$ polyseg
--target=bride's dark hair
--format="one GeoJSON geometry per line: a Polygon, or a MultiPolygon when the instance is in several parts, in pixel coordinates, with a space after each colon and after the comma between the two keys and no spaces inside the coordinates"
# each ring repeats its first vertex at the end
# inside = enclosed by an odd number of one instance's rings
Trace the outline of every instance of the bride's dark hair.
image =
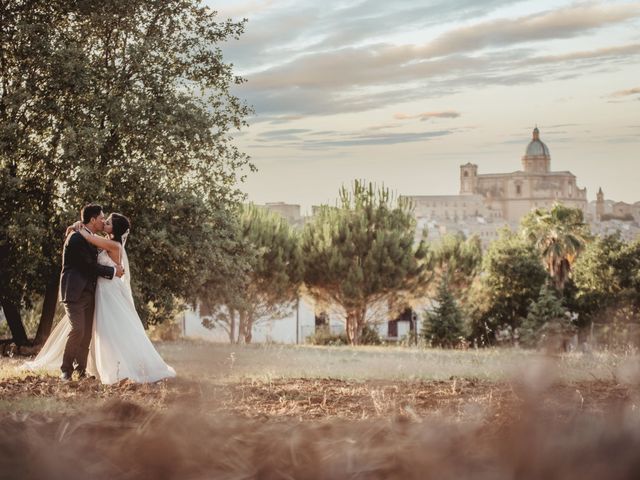
{"type": "Polygon", "coordinates": [[[112,225],[113,229],[112,234],[115,241],[122,243],[122,238],[125,233],[130,229],[130,222],[128,218],[121,214],[117,213],[112,213],[111,216],[112,225]]]}

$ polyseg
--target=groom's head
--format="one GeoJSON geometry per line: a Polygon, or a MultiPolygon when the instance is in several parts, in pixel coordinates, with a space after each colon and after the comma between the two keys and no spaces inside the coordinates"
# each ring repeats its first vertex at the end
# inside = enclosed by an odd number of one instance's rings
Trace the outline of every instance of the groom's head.
{"type": "Polygon", "coordinates": [[[105,217],[101,206],[96,204],[89,204],[82,208],[81,215],[83,224],[93,232],[99,232],[103,231],[104,227],[104,221],[105,217]]]}

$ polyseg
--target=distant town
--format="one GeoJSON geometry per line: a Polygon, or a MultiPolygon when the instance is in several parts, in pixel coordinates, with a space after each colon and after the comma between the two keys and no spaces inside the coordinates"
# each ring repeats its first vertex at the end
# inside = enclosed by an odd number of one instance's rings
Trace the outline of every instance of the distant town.
{"type": "MultiPolygon", "coordinates": [[[[631,204],[605,198],[603,188],[598,189],[595,201],[588,201],[586,188],[580,188],[577,178],[571,171],[551,171],[551,155],[548,147],[541,139],[540,130],[536,127],[521,159],[521,170],[508,173],[480,173],[478,165],[470,163],[460,166],[460,192],[456,195],[426,195],[404,196],[412,201],[417,224],[417,236],[427,229],[429,239],[436,241],[444,235],[461,233],[468,237],[477,235],[485,247],[498,236],[498,231],[504,227],[516,229],[522,217],[532,210],[538,208],[550,208],[555,202],[581,209],[594,234],[601,236],[619,231],[624,240],[634,240],[640,233],[640,201],[631,204]]],[[[313,216],[318,207],[313,207],[311,216],[302,216],[300,205],[281,202],[270,202],[262,206],[283,216],[293,225],[301,226],[313,216]]]]}

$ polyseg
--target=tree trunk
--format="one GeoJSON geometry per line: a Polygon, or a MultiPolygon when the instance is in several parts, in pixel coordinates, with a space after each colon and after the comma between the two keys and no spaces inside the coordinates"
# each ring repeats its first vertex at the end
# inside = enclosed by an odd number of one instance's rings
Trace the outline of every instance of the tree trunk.
{"type": "Polygon", "coordinates": [[[252,327],[249,316],[246,311],[239,311],[240,323],[240,330],[239,334],[241,334],[245,343],[246,344],[250,344],[252,340],[252,327]]]}
{"type": "Polygon", "coordinates": [[[46,287],[42,310],[38,328],[34,342],[35,345],[43,345],[46,341],[51,331],[56,310],[58,296],[59,282],[59,274],[56,270],[51,276],[49,281],[46,287]]]}
{"type": "Polygon", "coordinates": [[[235,331],[236,321],[235,312],[234,310],[229,308],[229,339],[231,344],[235,344],[235,331]]]}
{"type": "Polygon", "coordinates": [[[16,305],[5,298],[0,297],[0,305],[1,305],[6,319],[12,335],[12,339],[15,344],[19,346],[24,346],[29,345],[29,343],[21,318],[20,312],[16,305]]]}
{"type": "Polygon", "coordinates": [[[347,311],[346,324],[346,331],[348,340],[351,345],[359,345],[359,337],[357,315],[355,310],[347,311]]]}

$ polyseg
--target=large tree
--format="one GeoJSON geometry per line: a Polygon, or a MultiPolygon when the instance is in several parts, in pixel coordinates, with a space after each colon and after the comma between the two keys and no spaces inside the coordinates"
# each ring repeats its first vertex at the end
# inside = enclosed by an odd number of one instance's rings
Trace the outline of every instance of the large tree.
{"type": "Polygon", "coordinates": [[[640,310],[640,239],[630,243],[625,242],[618,233],[598,238],[589,243],[574,265],[573,276],[574,290],[572,300],[572,309],[579,313],[579,324],[582,328],[588,325],[594,320],[599,320],[606,324],[616,311],[629,306],[637,311],[640,310]]]}
{"type": "Polygon", "coordinates": [[[297,296],[302,277],[302,267],[298,234],[281,215],[251,204],[243,206],[239,222],[240,233],[244,248],[243,257],[247,262],[243,275],[230,280],[230,284],[223,288],[218,288],[214,285],[208,289],[203,289],[200,299],[205,316],[204,325],[211,327],[220,325],[228,332],[230,341],[251,343],[253,328],[258,322],[281,317],[290,311],[297,296]]]}
{"type": "Polygon", "coordinates": [[[347,335],[351,344],[358,344],[372,308],[378,305],[399,305],[406,296],[425,289],[432,275],[427,247],[424,241],[415,244],[416,223],[412,213],[412,205],[406,200],[401,198],[396,201],[388,189],[356,180],[351,190],[342,187],[337,207],[325,206],[319,209],[312,221],[305,225],[302,242],[305,285],[312,296],[320,305],[339,306],[344,311],[347,335]]]}
{"type": "Polygon", "coordinates": [[[556,203],[549,209],[537,209],[524,217],[521,223],[522,234],[536,246],[539,251],[548,272],[558,290],[562,291],[569,278],[572,265],[585,246],[590,234],[588,226],[585,222],[582,210],[569,207],[556,203]]]}
{"type": "Polygon", "coordinates": [[[50,330],[55,304],[62,237],[65,225],[78,217],[78,209],[89,201],[99,201],[109,210],[116,210],[131,216],[133,225],[128,247],[134,280],[134,291],[145,320],[153,322],[172,316],[181,298],[193,299],[209,269],[227,270],[234,261],[233,214],[242,194],[237,190],[238,172],[248,165],[246,157],[233,146],[232,132],[242,126],[249,109],[229,91],[233,85],[242,82],[223,59],[219,43],[240,36],[244,23],[218,22],[214,13],[195,0],[169,0],[161,2],[146,0],[53,0],[18,0],[3,4],[0,49],[0,160],[3,195],[0,247],[2,270],[1,298],[6,314],[8,305],[18,309],[36,295],[44,295],[46,301],[38,337],[42,341],[50,330]]]}

